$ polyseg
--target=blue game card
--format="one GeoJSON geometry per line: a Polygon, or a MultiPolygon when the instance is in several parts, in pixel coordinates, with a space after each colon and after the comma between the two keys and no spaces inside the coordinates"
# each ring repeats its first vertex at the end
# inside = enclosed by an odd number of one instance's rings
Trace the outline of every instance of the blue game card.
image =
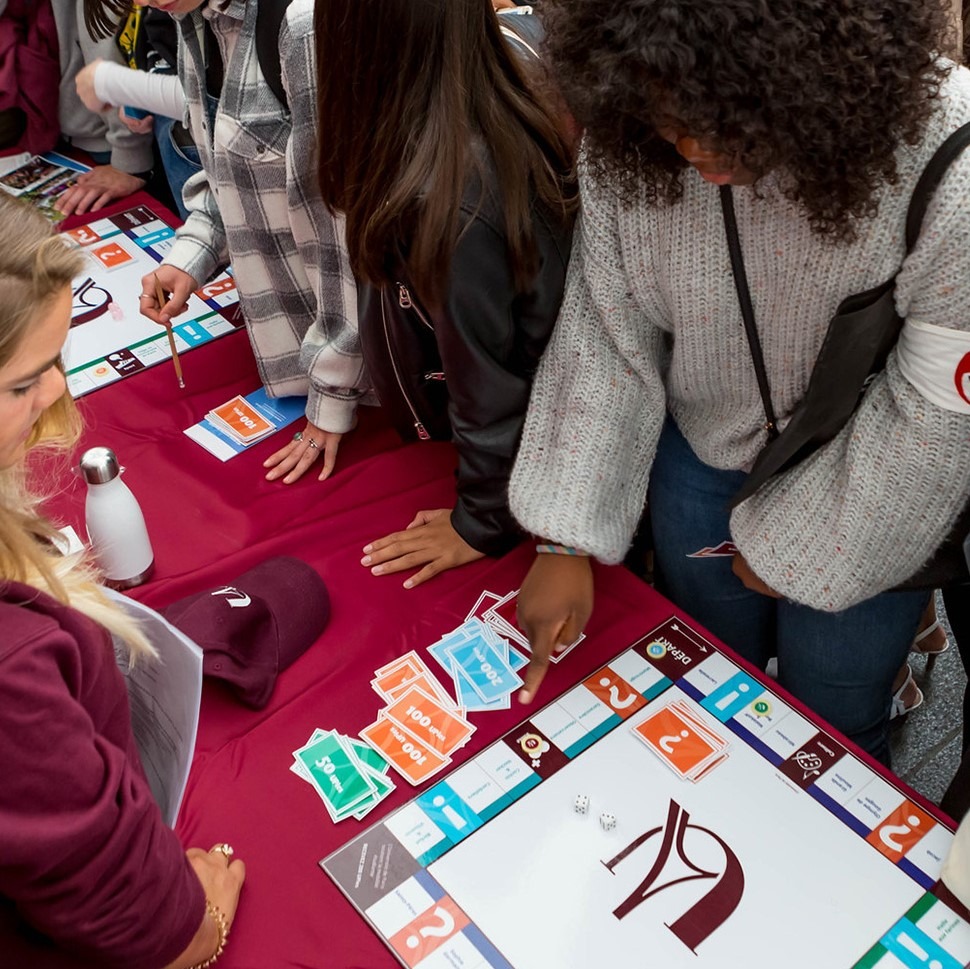
{"type": "Polygon", "coordinates": [[[513,670],[496,648],[479,635],[464,644],[446,647],[446,652],[454,662],[458,672],[468,679],[477,694],[487,702],[507,696],[515,689],[523,684],[522,680],[513,670]]]}

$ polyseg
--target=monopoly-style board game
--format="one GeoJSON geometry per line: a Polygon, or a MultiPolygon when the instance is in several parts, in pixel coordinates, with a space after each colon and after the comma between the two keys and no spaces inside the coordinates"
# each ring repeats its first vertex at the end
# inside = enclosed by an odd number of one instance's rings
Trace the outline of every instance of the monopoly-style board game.
{"type": "MultiPolygon", "coordinates": [[[[69,391],[75,398],[172,357],[166,329],[143,317],[138,309],[143,276],[155,269],[171,249],[176,231],[148,206],[138,206],[113,216],[99,219],[65,233],[81,247],[87,261],[83,272],[73,283],[72,323],[63,356],[69,391]]],[[[235,282],[228,271],[215,277],[190,296],[188,310],[173,320],[175,342],[179,355],[243,325],[235,282]]]]}
{"type": "Polygon", "coordinates": [[[970,925],[933,894],[953,833],[837,740],[736,664],[683,620],[672,617],[466,763],[319,863],[403,965],[417,969],[593,969],[624,966],[819,969],[959,969],[970,962],[970,925]]]}

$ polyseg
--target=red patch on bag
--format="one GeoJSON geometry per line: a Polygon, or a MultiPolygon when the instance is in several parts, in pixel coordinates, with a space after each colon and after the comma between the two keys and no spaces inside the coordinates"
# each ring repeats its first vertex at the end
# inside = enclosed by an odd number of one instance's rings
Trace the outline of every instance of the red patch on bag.
{"type": "Polygon", "coordinates": [[[954,379],[957,392],[960,397],[968,404],[970,404],[970,353],[966,353],[958,364],[955,371],[954,379]]]}

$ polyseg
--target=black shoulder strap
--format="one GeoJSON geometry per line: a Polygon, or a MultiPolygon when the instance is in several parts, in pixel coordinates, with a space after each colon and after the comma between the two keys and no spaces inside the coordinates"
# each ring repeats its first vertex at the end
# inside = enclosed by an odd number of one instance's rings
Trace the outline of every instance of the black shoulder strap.
{"type": "Polygon", "coordinates": [[[970,121],[952,133],[941,145],[933,155],[920,177],[914,190],[907,213],[906,228],[906,246],[907,254],[913,250],[919,235],[923,218],[930,199],[946,171],[955,159],[970,143],[970,121]]]}
{"type": "Polygon", "coordinates": [[[776,415],[773,409],[770,386],[754,314],[741,248],[733,202],[733,196],[730,185],[722,185],[719,189],[720,199],[734,279],[746,335],[765,412],[764,428],[771,441],[778,436],[776,415]]]}
{"type": "MultiPolygon", "coordinates": [[[[720,187],[720,198],[733,274],[746,334],[766,417],[765,426],[770,441],[777,438],[778,434],[768,378],[750,296],[735,216],[730,185],[720,187]]],[[[906,229],[906,253],[911,252],[918,238],[928,203],[950,165],[970,143],[970,121],[956,130],[941,144],[927,164],[914,189],[907,212],[906,229]]]]}
{"type": "Polygon", "coordinates": [[[258,0],[256,31],[256,50],[260,68],[269,86],[280,103],[288,109],[288,101],[282,81],[282,72],[279,39],[281,27],[291,0],[258,0]]]}

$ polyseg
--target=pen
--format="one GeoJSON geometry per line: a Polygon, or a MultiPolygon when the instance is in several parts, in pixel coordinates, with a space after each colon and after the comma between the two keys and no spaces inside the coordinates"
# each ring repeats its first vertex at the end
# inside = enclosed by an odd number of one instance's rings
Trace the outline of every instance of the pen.
{"type": "MultiPolygon", "coordinates": [[[[166,322],[165,325],[179,387],[185,389],[183,374],[172,327],[171,322],[166,322]]],[[[157,274],[153,274],[155,284],[156,298],[160,311],[167,301],[162,285],[158,279],[157,274]]]]}

